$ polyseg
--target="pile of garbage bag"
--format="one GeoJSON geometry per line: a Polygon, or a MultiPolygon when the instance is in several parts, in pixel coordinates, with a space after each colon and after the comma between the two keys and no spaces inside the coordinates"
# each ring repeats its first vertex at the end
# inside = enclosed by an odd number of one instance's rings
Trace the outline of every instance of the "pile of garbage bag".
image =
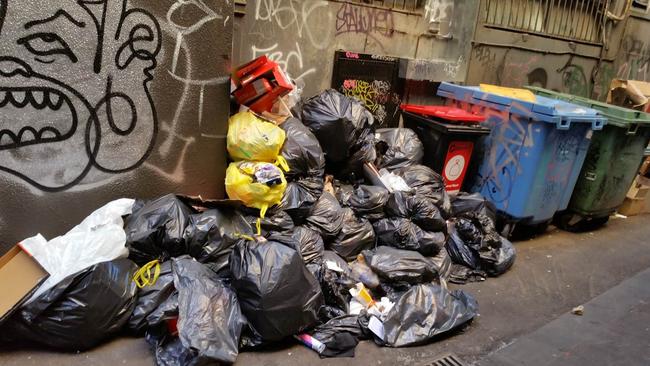
{"type": "Polygon", "coordinates": [[[478,302],[463,289],[449,289],[449,282],[462,283],[504,273],[515,261],[515,247],[495,230],[495,207],[478,194],[447,195],[441,176],[421,163],[424,148],[413,132],[403,128],[373,130],[373,116],[357,101],[330,89],[304,102],[295,114],[278,123],[246,111],[231,116],[227,150],[232,160],[226,171],[226,191],[230,200],[209,201],[170,194],[151,200],[118,199],[99,209],[67,234],[49,241],[38,235],[21,242],[51,275],[0,327],[3,342],[26,341],[68,351],[86,351],[124,330],[147,339],[158,365],[188,365],[208,363],[234,363],[240,351],[286,342],[300,342],[324,357],[352,357],[359,341],[370,340],[381,346],[400,347],[433,342],[442,334],[465,327],[478,314],[478,302]],[[368,165],[391,177],[391,185],[368,174],[368,165]]]}

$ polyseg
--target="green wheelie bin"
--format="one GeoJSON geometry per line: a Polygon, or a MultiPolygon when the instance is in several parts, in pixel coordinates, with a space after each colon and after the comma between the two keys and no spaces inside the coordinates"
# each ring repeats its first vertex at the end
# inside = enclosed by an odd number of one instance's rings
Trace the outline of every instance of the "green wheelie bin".
{"type": "Polygon", "coordinates": [[[627,192],[631,185],[642,162],[645,150],[650,140],[650,114],[604,103],[581,97],[556,92],[536,87],[526,87],[536,94],[568,102],[597,110],[609,120],[602,130],[593,132],[592,141],[570,200],[567,210],[557,213],[554,218],[554,223],[562,229],[570,231],[581,231],[594,229],[605,224],[611,215],[624,201],[627,192]]]}

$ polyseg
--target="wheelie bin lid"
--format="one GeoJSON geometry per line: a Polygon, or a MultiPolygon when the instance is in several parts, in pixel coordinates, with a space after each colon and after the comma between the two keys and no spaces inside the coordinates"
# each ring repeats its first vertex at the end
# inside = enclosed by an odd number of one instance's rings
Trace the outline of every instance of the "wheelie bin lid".
{"type": "Polygon", "coordinates": [[[600,130],[607,121],[597,110],[559,100],[537,95],[535,103],[483,91],[479,87],[463,86],[442,82],[439,87],[437,92],[439,96],[502,111],[508,111],[513,114],[544,122],[555,124],[558,129],[569,129],[572,123],[591,123],[593,130],[600,130]]]}
{"type": "Polygon", "coordinates": [[[476,114],[468,112],[462,109],[450,106],[437,106],[425,105],[403,104],[399,107],[404,111],[428,116],[437,117],[446,120],[455,122],[474,123],[485,121],[485,116],[480,114],[476,114]]]}
{"type": "Polygon", "coordinates": [[[617,127],[628,128],[634,128],[635,125],[650,125],[650,114],[594,100],[583,97],[557,92],[538,87],[530,86],[524,87],[536,94],[562,100],[587,107],[597,110],[602,115],[608,119],[608,125],[613,125],[617,127]]]}

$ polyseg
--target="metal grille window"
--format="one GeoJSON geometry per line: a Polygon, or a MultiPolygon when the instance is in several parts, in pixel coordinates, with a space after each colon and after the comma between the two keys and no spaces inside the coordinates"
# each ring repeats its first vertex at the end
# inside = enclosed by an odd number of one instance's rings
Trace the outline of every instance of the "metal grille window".
{"type": "Polygon", "coordinates": [[[408,11],[415,11],[424,8],[425,0],[347,0],[347,2],[354,3],[370,5],[375,6],[385,7],[393,9],[408,11]]]}
{"type": "Polygon", "coordinates": [[[492,27],[538,34],[575,41],[581,41],[591,43],[601,43],[600,35],[602,25],[605,20],[605,11],[608,0],[484,0],[484,23],[488,26],[492,27]]]}

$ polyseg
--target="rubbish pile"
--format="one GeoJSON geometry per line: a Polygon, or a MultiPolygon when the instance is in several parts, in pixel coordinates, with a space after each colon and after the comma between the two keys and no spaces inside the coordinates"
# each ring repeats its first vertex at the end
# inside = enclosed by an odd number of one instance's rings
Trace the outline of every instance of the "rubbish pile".
{"type": "Polygon", "coordinates": [[[0,336],[5,341],[27,341],[67,351],[85,351],[123,330],[147,338],[158,365],[186,365],[207,362],[234,363],[239,352],[288,340],[301,342],[323,357],[352,357],[359,340],[371,340],[380,346],[399,347],[431,342],[439,335],[464,326],[478,314],[478,303],[467,291],[448,289],[448,282],[464,282],[502,274],[512,266],[516,253],[511,243],[495,231],[495,208],[478,194],[447,195],[441,175],[420,164],[423,156],[422,145],[410,129],[373,129],[373,116],[357,101],[330,89],[295,107],[300,113],[276,124],[246,109],[230,117],[227,145],[231,162],[226,171],[226,190],[230,200],[207,201],[171,194],[150,201],[119,199],[99,209],[69,233],[48,242],[40,235],[22,241],[22,246],[52,275],[1,327],[0,336]]]}

